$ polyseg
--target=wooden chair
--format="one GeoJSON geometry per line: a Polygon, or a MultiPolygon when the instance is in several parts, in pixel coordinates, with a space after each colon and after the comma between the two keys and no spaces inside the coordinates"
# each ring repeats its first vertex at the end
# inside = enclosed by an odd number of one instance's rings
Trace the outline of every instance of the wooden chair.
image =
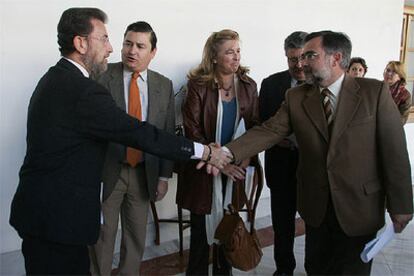
{"type": "MultiPolygon", "coordinates": [[[[186,228],[190,227],[190,219],[183,219],[181,206],[177,205],[177,219],[160,219],[158,216],[155,203],[152,200],[150,203],[151,209],[153,216],[156,233],[155,244],[158,245],[160,244],[160,230],[159,223],[177,223],[179,231],[179,250],[180,256],[183,256],[183,232],[186,228]]],[[[175,133],[178,136],[184,136],[184,130],[182,120],[181,106],[185,98],[187,88],[184,84],[180,89],[175,95],[175,116],[176,120],[175,133]]],[[[175,172],[179,171],[176,164],[175,172]]]]}
{"type": "Polygon", "coordinates": [[[156,233],[155,242],[156,245],[160,245],[160,228],[159,224],[162,223],[176,223],[178,224],[179,236],[179,252],[180,256],[183,256],[183,232],[186,228],[190,227],[190,220],[186,219],[183,219],[182,213],[182,209],[178,204],[177,207],[177,219],[160,219],[158,216],[155,203],[151,200],[150,204],[154,222],[155,228],[156,233]]]}

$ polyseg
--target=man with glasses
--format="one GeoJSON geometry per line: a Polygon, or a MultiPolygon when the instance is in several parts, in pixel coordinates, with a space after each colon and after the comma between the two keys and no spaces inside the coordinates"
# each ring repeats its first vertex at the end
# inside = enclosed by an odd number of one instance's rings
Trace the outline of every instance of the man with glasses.
{"type": "MultiPolygon", "coordinates": [[[[272,222],[274,233],[274,258],[277,270],[273,275],[292,275],[296,265],[295,257],[293,252],[295,232],[296,198],[296,172],[298,160],[298,153],[297,144],[293,133],[265,152],[265,173],[267,186],[270,188],[271,198],[271,206],[272,222]]],[[[302,58],[304,42],[307,33],[299,31],[290,34],[284,41],[284,48],[287,59],[288,66],[288,70],[276,73],[263,80],[261,85],[259,97],[259,109],[260,117],[262,122],[266,121],[276,113],[285,99],[285,94],[288,89],[295,87],[301,84],[305,81],[302,58]]]]}
{"type": "Polygon", "coordinates": [[[203,156],[203,160],[213,162],[218,167],[223,167],[228,161],[218,162],[220,155],[225,155],[215,146],[204,146],[176,136],[133,118],[117,107],[109,92],[105,88],[89,78],[105,71],[107,67],[107,59],[112,51],[105,25],[107,15],[97,8],[71,8],[63,12],[58,25],[58,41],[62,59],[46,73],[39,82],[31,98],[28,110],[27,135],[27,152],[19,174],[20,181],[11,205],[10,224],[15,228],[22,239],[22,251],[25,261],[26,274],[53,275],[88,275],[90,266],[87,245],[92,245],[97,241],[99,233],[100,199],[99,198],[102,169],[108,141],[120,143],[168,159],[186,160],[203,156]]]}
{"type": "Polygon", "coordinates": [[[410,168],[405,137],[399,114],[385,83],[372,79],[350,77],[345,74],[350,60],[352,47],[351,42],[345,34],[329,31],[321,31],[306,35],[303,56],[306,84],[291,89],[287,92],[285,101],[275,115],[261,125],[251,129],[242,136],[224,146],[233,154],[236,163],[278,143],[290,134],[295,133],[300,156],[297,173],[298,181],[298,210],[306,225],[305,264],[306,272],[311,275],[370,275],[372,261],[364,263],[359,256],[366,243],[375,237],[376,233],[385,223],[385,208],[389,214],[395,231],[399,234],[413,217],[413,199],[410,168]]]}
{"type": "MultiPolygon", "coordinates": [[[[162,200],[168,189],[168,179],[172,177],[173,167],[173,162],[144,152],[136,163],[127,162],[128,149],[122,145],[110,143],[107,153],[103,173],[103,201],[102,205],[103,219],[100,236],[97,243],[93,248],[91,272],[95,275],[111,275],[113,256],[119,218],[121,215],[121,243],[120,258],[118,270],[121,275],[138,275],[141,261],[145,247],[147,224],[147,217],[150,201],[162,200]]],[[[112,96],[119,107],[128,112],[136,105],[140,105],[140,119],[174,134],[175,121],[174,116],[174,94],[171,80],[154,71],[147,69],[157,50],[157,37],[151,26],[147,22],[139,21],[129,25],[125,31],[121,53],[122,62],[108,64],[108,70],[97,80],[111,92],[112,96]],[[133,102],[131,85],[135,84],[138,89],[139,101],[133,102]],[[134,74],[139,74],[135,79],[134,74]]]]}

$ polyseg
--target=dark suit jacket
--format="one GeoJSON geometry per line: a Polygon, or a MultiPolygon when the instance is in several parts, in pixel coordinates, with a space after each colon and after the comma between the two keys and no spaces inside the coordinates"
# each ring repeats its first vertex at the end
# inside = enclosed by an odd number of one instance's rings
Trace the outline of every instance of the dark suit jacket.
{"type": "MultiPolygon", "coordinates": [[[[291,76],[288,70],[273,74],[263,80],[261,85],[259,97],[259,111],[261,122],[264,122],[274,115],[280,107],[285,98],[286,91],[291,88],[291,76]]],[[[287,160],[291,160],[292,155],[296,156],[297,155],[296,151],[292,151],[276,145],[265,151],[265,165],[266,184],[270,189],[290,184],[279,180],[281,180],[281,175],[286,175],[287,160]]],[[[296,165],[292,163],[291,167],[295,170],[296,165]]],[[[289,189],[294,195],[295,189],[289,189]]],[[[293,201],[292,204],[296,204],[293,201]]]]}
{"type": "Polygon", "coordinates": [[[346,76],[341,89],[339,100],[330,138],[318,88],[307,84],[288,90],[286,98],[278,113],[260,126],[252,128],[243,136],[227,145],[238,161],[272,146],[294,131],[298,142],[300,159],[298,167],[298,211],[307,224],[315,227],[319,226],[325,215],[329,197],[331,197],[339,223],[346,234],[353,236],[373,233],[383,226],[385,205],[391,214],[413,214],[413,200],[409,162],[404,131],[400,122],[400,116],[388,90],[388,86],[377,80],[362,78],[354,79],[346,76]]]}
{"type": "Polygon", "coordinates": [[[67,60],[61,59],[56,66],[50,68],[39,82],[31,98],[28,111],[27,134],[27,150],[23,165],[20,171],[20,181],[11,206],[10,224],[23,236],[29,235],[56,242],[72,244],[95,244],[99,234],[100,186],[103,163],[108,141],[124,144],[170,159],[189,159],[193,153],[193,142],[161,131],[149,124],[143,123],[129,116],[122,110],[117,107],[109,92],[96,82],[83,76],[79,69],[67,60]]]}
{"type": "MultiPolygon", "coordinates": [[[[147,122],[161,129],[174,133],[175,124],[174,97],[173,89],[171,80],[154,71],[147,70],[148,92],[148,113],[147,122]]],[[[103,200],[107,199],[112,192],[119,177],[122,162],[126,160],[126,147],[120,144],[110,143],[108,149],[104,165],[103,173],[102,177],[104,185],[103,194],[103,200]]],[[[145,152],[144,157],[146,166],[145,167],[148,192],[151,200],[155,200],[158,181],[160,176],[170,178],[173,170],[173,162],[145,152]]],[[[124,93],[123,70],[122,62],[109,64],[108,69],[97,81],[109,90],[118,107],[127,112],[124,93]]]]}
{"type": "Polygon", "coordinates": [[[261,85],[259,97],[259,113],[261,121],[263,122],[273,116],[280,107],[280,106],[285,99],[285,94],[288,89],[291,88],[291,77],[288,70],[271,75],[263,80],[261,85]]]}

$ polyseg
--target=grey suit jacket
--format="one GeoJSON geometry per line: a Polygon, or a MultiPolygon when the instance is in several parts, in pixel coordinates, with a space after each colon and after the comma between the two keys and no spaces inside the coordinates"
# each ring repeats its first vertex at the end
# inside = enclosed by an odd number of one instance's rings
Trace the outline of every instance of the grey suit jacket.
{"type": "Polygon", "coordinates": [[[280,141],[286,136],[294,132],[298,142],[300,157],[297,173],[298,181],[298,210],[305,222],[315,227],[319,226],[325,215],[329,198],[331,198],[339,223],[346,234],[353,236],[371,234],[383,226],[385,207],[392,214],[413,214],[413,198],[409,163],[405,137],[398,111],[390,95],[387,85],[377,80],[361,78],[351,78],[346,76],[342,86],[331,134],[330,135],[321,102],[319,88],[309,85],[304,85],[288,90],[286,100],[276,114],[260,126],[251,129],[238,139],[227,145],[238,161],[244,159],[272,146],[280,141]]]}
{"type": "MultiPolygon", "coordinates": [[[[172,81],[160,74],[154,71],[148,70],[147,78],[148,86],[148,114],[147,121],[158,128],[174,133],[175,124],[174,97],[172,81]]],[[[103,192],[103,200],[107,199],[112,192],[119,177],[122,162],[126,161],[126,147],[119,144],[111,143],[108,147],[102,177],[104,185],[103,192]]],[[[159,177],[171,177],[173,169],[173,162],[144,152],[146,177],[148,190],[150,199],[154,201],[159,177]]],[[[124,95],[123,68],[122,62],[107,65],[109,69],[97,80],[110,91],[117,105],[127,112],[124,95]]]]}

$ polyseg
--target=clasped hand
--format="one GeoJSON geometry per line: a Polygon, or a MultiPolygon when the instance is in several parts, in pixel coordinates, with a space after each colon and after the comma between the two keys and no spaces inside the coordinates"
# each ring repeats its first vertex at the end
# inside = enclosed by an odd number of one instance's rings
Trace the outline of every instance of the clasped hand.
{"type": "Polygon", "coordinates": [[[203,167],[207,162],[207,166],[206,169],[209,174],[218,175],[219,171],[220,170],[224,169],[225,166],[230,163],[233,159],[233,157],[231,153],[222,149],[219,144],[215,143],[212,143],[207,146],[204,146],[204,150],[202,160],[197,165],[197,169],[199,169],[203,167]]]}
{"type": "Polygon", "coordinates": [[[245,179],[246,169],[246,168],[250,162],[249,158],[241,162],[241,164],[237,165],[231,164],[227,164],[221,171],[221,172],[229,177],[234,181],[238,180],[242,180],[245,179]]]}

